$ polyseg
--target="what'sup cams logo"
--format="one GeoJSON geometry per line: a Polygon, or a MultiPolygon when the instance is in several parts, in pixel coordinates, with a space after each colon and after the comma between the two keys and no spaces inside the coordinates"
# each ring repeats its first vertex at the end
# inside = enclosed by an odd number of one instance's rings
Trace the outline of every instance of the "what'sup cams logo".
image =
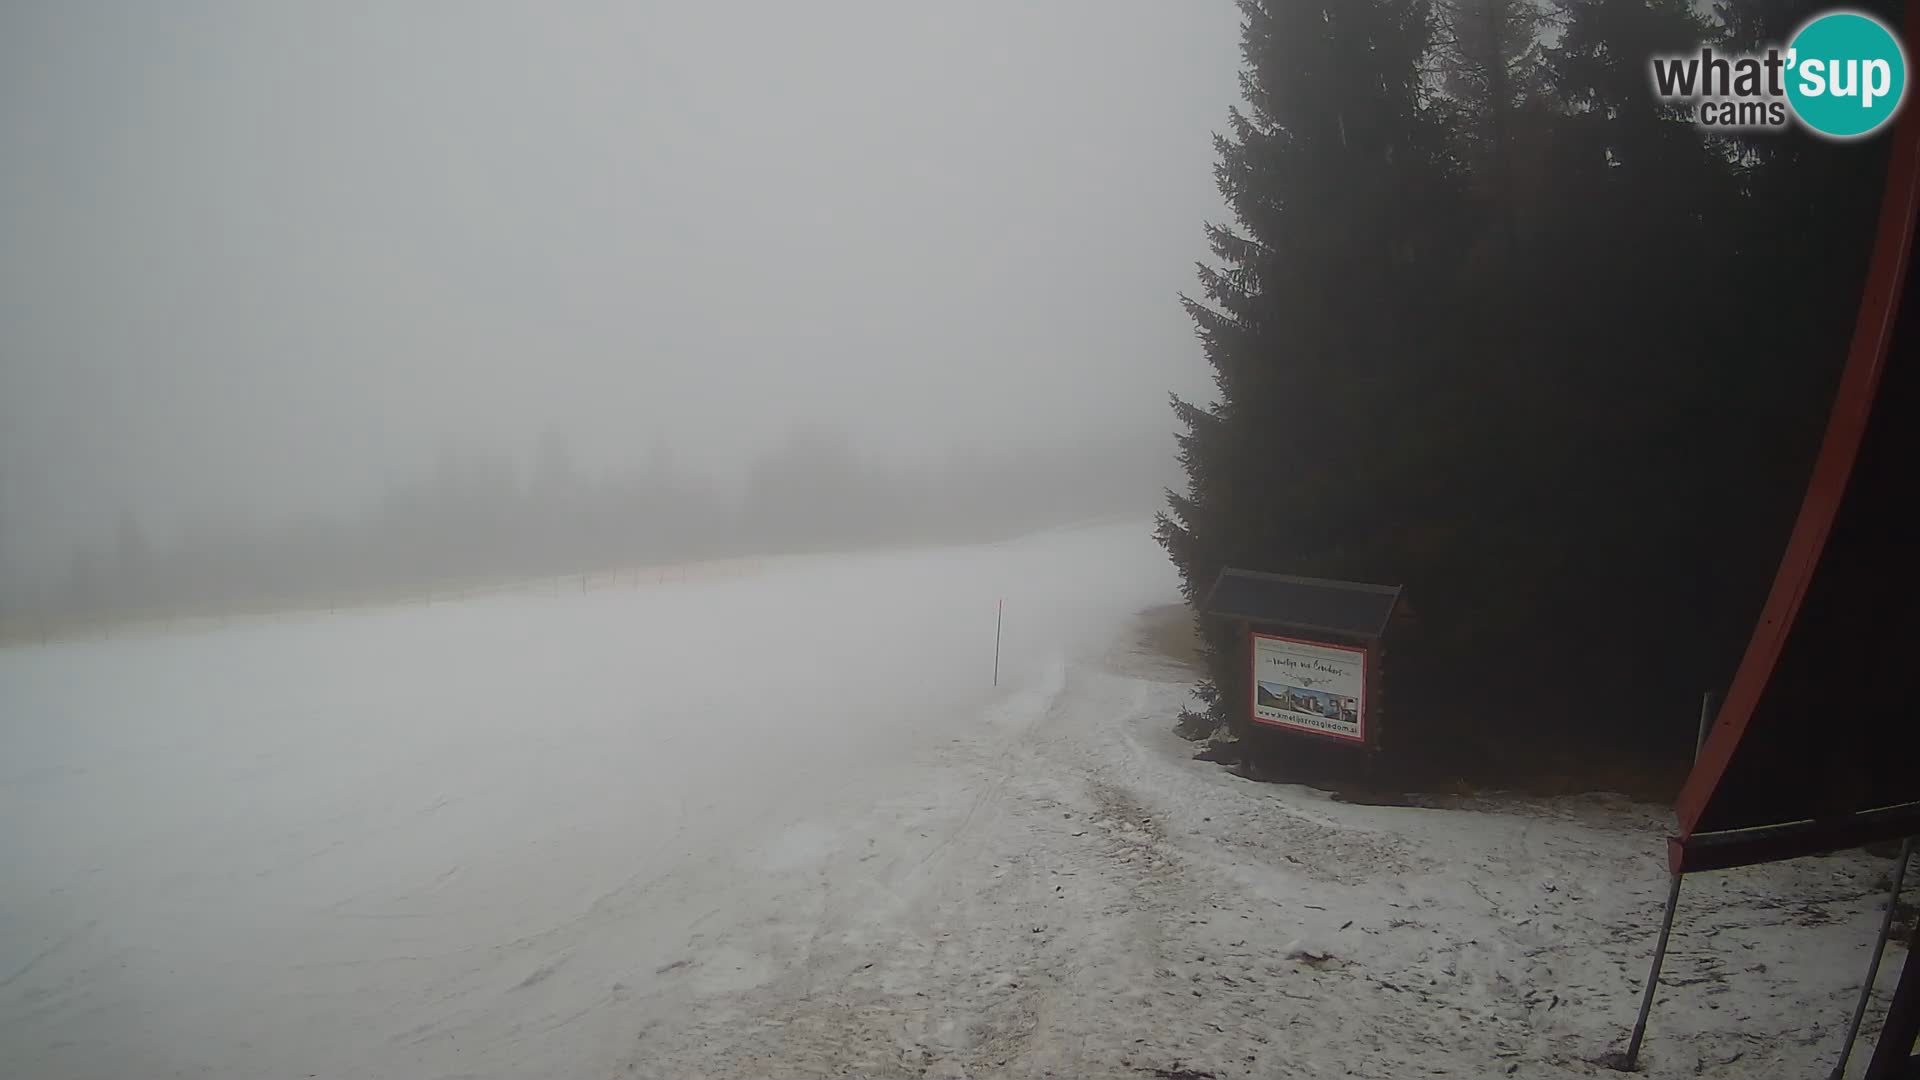
{"type": "Polygon", "coordinates": [[[1701,126],[1732,129],[1784,129],[1793,119],[1817,135],[1833,139],[1852,139],[1870,135],[1885,126],[1898,111],[1905,97],[1907,66],[1902,44],[1890,29],[1873,16],[1850,11],[1832,11],[1806,22],[1788,43],[1758,53],[1722,54],[1706,46],[1696,54],[1652,57],[1653,90],[1662,99],[1691,106],[1695,121],[1701,126]]]}

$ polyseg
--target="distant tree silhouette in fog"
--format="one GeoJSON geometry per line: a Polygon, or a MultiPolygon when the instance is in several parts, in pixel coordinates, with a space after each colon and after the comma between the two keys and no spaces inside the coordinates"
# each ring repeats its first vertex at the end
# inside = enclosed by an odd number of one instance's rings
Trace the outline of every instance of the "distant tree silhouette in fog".
{"type": "Polygon", "coordinates": [[[934,464],[902,465],[859,452],[842,430],[802,423],[776,438],[750,463],[738,496],[723,495],[710,479],[677,468],[673,447],[657,441],[642,460],[595,475],[579,465],[562,430],[545,429],[520,464],[504,454],[448,449],[423,475],[394,483],[358,517],[319,516],[252,528],[198,528],[160,544],[151,540],[131,509],[117,517],[109,546],[85,544],[73,553],[65,578],[39,590],[18,582],[0,590],[0,617],[98,617],[368,601],[430,589],[665,562],[906,542],[970,541],[1093,516],[1146,513],[1173,471],[1163,442],[1152,437],[1118,436],[1079,447],[956,454],[934,464]]]}

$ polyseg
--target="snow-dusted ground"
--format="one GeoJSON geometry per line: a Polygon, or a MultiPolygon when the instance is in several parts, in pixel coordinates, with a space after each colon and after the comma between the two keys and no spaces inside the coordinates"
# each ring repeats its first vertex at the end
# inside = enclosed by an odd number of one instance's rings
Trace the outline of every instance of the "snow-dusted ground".
{"type": "MultiPolygon", "coordinates": [[[[1000,546],[769,561],[758,575],[243,623],[222,629],[0,650],[0,1075],[28,1077],[555,1077],[831,1075],[1114,1075],[1183,1068],[1222,1076],[1588,1076],[1631,1021],[1662,895],[1662,812],[1603,797],[1427,809],[1354,807],[1299,788],[1254,784],[1200,762],[1167,729],[1190,677],[1136,645],[1135,612],[1175,598],[1172,574],[1139,525],[1066,530],[1000,546]],[[1007,598],[1000,687],[991,687],[994,603],[1007,598]]],[[[1645,1060],[1652,1076],[1815,1075],[1832,1060],[1876,924],[1883,861],[1847,856],[1690,880],[1645,1060]]]]}

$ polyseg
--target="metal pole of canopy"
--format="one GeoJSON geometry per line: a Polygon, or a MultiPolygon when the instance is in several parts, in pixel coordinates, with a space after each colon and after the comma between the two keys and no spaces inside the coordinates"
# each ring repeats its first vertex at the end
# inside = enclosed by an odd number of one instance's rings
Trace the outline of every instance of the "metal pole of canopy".
{"type": "Polygon", "coordinates": [[[1697,761],[1701,749],[1706,741],[1714,719],[1714,715],[1712,707],[1715,695],[1712,691],[1703,693],[1696,741],[1695,760],[1697,761]]]}
{"type": "Polygon", "coordinates": [[[1913,1065],[1910,1056],[1920,1031],[1920,965],[1914,962],[1914,956],[1920,953],[1920,927],[1909,938],[1907,957],[1863,1080],[1894,1080],[1903,1075],[1911,1076],[1913,1065]]]}
{"type": "Polygon", "coordinates": [[[1892,872],[1890,891],[1878,936],[1874,946],[1865,980],[1843,1044],[1840,1057],[1829,1076],[1829,1080],[1841,1080],[1870,1000],[1893,921],[1906,867],[1912,852],[1913,840],[1910,836],[1903,842],[1897,862],[1892,872]]]}
{"type": "Polygon", "coordinates": [[[1661,928],[1636,1022],[1626,1051],[1616,1067],[1621,1071],[1636,1071],[1637,1059],[1654,999],[1674,917],[1683,876],[1677,872],[1672,875],[1661,928]]]}

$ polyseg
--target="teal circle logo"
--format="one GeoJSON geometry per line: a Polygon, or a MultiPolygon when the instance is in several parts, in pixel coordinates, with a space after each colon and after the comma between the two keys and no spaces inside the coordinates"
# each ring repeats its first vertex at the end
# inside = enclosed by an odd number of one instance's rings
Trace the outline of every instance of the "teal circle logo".
{"type": "Polygon", "coordinates": [[[1906,57],[1899,41],[1887,27],[1870,15],[1841,11],[1818,16],[1802,27],[1789,44],[1786,92],[1790,105],[1802,122],[1814,132],[1833,138],[1848,139],[1867,135],[1887,123],[1900,108],[1906,86],[1906,57]]]}

